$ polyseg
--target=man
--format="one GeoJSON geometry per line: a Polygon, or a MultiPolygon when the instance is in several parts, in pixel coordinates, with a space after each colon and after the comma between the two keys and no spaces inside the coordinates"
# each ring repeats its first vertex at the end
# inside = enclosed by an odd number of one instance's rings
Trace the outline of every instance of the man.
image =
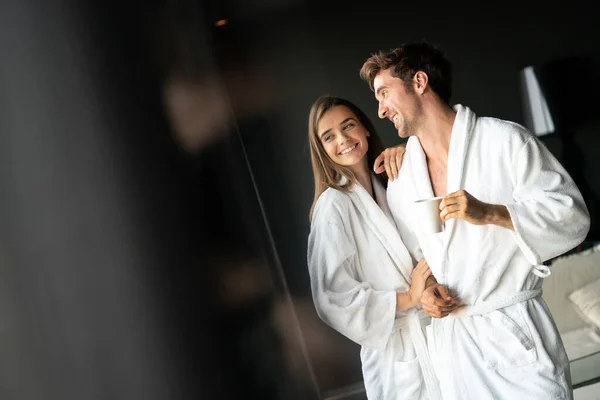
{"type": "Polygon", "coordinates": [[[434,317],[428,331],[428,346],[444,399],[572,399],[567,356],[552,318],[540,295],[542,282],[549,270],[541,263],[580,244],[589,231],[589,215],[581,195],[570,176],[539,140],[518,124],[493,118],[478,117],[467,106],[450,107],[451,83],[451,64],[440,51],[427,43],[408,43],[390,52],[380,52],[370,57],[361,68],[361,77],[369,83],[379,103],[379,117],[391,120],[401,137],[409,137],[400,172],[388,188],[388,202],[402,238],[415,259],[426,258],[437,281],[426,290],[421,300],[424,311],[434,317]],[[445,225],[443,233],[429,234],[419,232],[419,221],[414,220],[411,206],[414,201],[443,195],[439,214],[445,225]],[[457,302],[447,293],[453,293],[466,305],[455,310],[457,302]]]}

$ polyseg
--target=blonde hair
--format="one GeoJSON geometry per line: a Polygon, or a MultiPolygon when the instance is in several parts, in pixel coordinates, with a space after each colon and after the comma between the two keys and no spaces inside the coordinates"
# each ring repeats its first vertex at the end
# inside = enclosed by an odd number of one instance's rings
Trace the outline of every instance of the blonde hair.
{"type": "MultiPolygon", "coordinates": [[[[363,111],[351,102],[340,98],[328,96],[322,96],[315,101],[310,110],[308,124],[308,137],[315,187],[314,197],[309,216],[311,221],[315,206],[320,195],[328,188],[333,188],[347,193],[357,181],[354,173],[348,168],[335,163],[326,152],[318,135],[318,124],[325,113],[337,106],[345,106],[354,114],[358,121],[371,134],[367,139],[368,146],[367,157],[367,163],[370,167],[383,150],[383,146],[371,121],[363,111]],[[342,177],[347,179],[345,183],[339,184],[342,177]]],[[[385,188],[388,179],[386,173],[377,176],[385,188]]]]}

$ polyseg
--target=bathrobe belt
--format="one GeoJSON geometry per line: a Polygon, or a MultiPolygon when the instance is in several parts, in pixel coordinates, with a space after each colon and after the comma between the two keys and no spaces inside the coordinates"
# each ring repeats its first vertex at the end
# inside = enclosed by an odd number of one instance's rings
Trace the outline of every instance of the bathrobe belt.
{"type": "Polygon", "coordinates": [[[421,309],[411,308],[402,315],[396,317],[393,327],[393,331],[395,331],[409,328],[410,337],[414,347],[420,365],[429,399],[434,400],[441,399],[441,393],[439,389],[439,385],[434,371],[428,351],[427,345],[421,323],[421,320],[429,317],[421,309]]]}
{"type": "Polygon", "coordinates": [[[522,291],[515,294],[499,297],[495,299],[486,301],[473,305],[466,305],[450,314],[456,318],[460,318],[477,315],[484,315],[503,308],[541,296],[542,292],[542,288],[537,288],[539,289],[522,291]]]}

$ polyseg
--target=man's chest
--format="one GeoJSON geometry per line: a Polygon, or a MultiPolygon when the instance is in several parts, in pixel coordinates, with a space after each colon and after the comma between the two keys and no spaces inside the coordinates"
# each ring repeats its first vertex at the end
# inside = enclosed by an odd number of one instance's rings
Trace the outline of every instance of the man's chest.
{"type": "Polygon", "coordinates": [[[428,163],[428,169],[430,180],[432,187],[434,195],[437,197],[446,195],[447,187],[447,167],[445,166],[433,163],[428,163]]]}

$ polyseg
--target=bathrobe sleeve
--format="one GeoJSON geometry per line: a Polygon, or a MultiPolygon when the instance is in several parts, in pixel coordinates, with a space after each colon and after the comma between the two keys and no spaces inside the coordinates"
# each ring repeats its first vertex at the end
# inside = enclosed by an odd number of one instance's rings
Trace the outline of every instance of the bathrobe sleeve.
{"type": "Polygon", "coordinates": [[[590,220],[587,208],[580,192],[567,172],[543,144],[535,137],[529,135],[513,160],[513,180],[514,190],[513,195],[514,203],[506,205],[511,216],[514,228],[514,237],[523,253],[532,264],[540,264],[544,261],[557,256],[575,247],[584,240],[589,230],[590,220]]]}
{"type": "MultiPolygon", "coordinates": [[[[308,243],[308,262],[313,298],[318,314],[322,320],[342,334],[360,345],[383,350],[386,346],[391,335],[396,312],[396,291],[376,291],[366,282],[359,282],[356,278],[355,263],[359,262],[358,254],[351,238],[344,227],[343,215],[338,208],[331,206],[315,210],[308,243]]],[[[344,217],[349,218],[347,212],[344,217]]]]}

